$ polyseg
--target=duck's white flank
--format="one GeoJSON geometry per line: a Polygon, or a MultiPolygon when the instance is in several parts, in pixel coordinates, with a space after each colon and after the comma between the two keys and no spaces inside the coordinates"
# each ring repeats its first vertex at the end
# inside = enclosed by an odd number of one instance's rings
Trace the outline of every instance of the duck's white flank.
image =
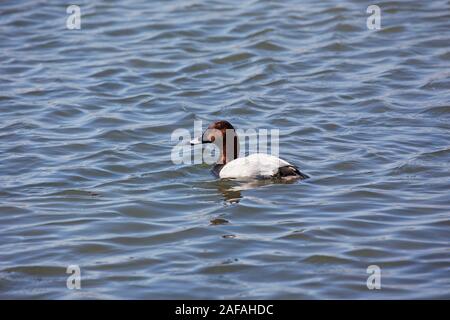
{"type": "Polygon", "coordinates": [[[291,165],[291,164],[283,160],[271,155],[265,154],[253,154],[246,157],[238,158],[227,163],[221,170],[219,174],[220,178],[236,178],[259,177],[270,177],[276,174],[280,167],[291,165]]]}

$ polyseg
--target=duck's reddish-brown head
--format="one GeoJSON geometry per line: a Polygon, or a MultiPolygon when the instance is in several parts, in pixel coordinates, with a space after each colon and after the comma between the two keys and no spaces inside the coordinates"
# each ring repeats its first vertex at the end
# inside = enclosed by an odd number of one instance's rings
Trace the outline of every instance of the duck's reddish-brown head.
{"type": "Polygon", "coordinates": [[[200,138],[195,139],[191,141],[191,145],[196,144],[203,143],[213,143],[221,150],[221,155],[219,159],[218,164],[224,164],[237,158],[239,154],[239,144],[237,135],[233,126],[227,121],[216,121],[209,125],[205,131],[200,138]]]}

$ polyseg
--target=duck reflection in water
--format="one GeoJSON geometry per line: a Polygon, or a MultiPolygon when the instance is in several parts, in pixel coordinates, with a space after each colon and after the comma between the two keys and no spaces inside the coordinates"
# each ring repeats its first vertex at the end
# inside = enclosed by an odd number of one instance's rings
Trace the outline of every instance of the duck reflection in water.
{"type": "Polygon", "coordinates": [[[244,198],[241,191],[251,190],[268,185],[275,184],[290,184],[295,183],[295,180],[273,179],[266,179],[256,180],[258,179],[246,180],[223,179],[219,181],[216,181],[216,186],[219,192],[221,192],[224,198],[224,200],[230,203],[238,203],[244,198]]]}

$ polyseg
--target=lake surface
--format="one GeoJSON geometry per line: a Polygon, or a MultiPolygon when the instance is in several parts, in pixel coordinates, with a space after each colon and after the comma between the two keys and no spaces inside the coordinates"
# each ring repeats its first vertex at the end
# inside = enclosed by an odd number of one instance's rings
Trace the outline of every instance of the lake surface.
{"type": "Polygon", "coordinates": [[[165,298],[308,299],[450,298],[450,3],[446,1],[381,1],[381,30],[369,30],[366,25],[368,1],[271,1],[265,0],[209,1],[76,1],[81,9],[81,30],[66,29],[66,4],[56,1],[1,1],[0,12],[0,298],[55,299],[165,298]],[[293,183],[248,183],[216,180],[207,164],[173,164],[171,132],[181,128],[193,131],[194,120],[202,120],[205,127],[217,119],[229,120],[238,129],[280,129],[280,157],[299,166],[311,179],[293,183]],[[81,290],[69,290],[66,285],[68,265],[81,267],[81,290]],[[369,290],[366,284],[370,264],[381,268],[381,290],[369,290]]]}

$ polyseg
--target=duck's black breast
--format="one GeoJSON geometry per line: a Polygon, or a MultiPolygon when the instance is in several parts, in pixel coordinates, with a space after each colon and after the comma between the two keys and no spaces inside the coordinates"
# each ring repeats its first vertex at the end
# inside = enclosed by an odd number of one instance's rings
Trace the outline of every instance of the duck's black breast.
{"type": "Polygon", "coordinates": [[[220,172],[224,166],[224,164],[215,164],[212,169],[211,171],[216,177],[220,177],[220,172]]]}

